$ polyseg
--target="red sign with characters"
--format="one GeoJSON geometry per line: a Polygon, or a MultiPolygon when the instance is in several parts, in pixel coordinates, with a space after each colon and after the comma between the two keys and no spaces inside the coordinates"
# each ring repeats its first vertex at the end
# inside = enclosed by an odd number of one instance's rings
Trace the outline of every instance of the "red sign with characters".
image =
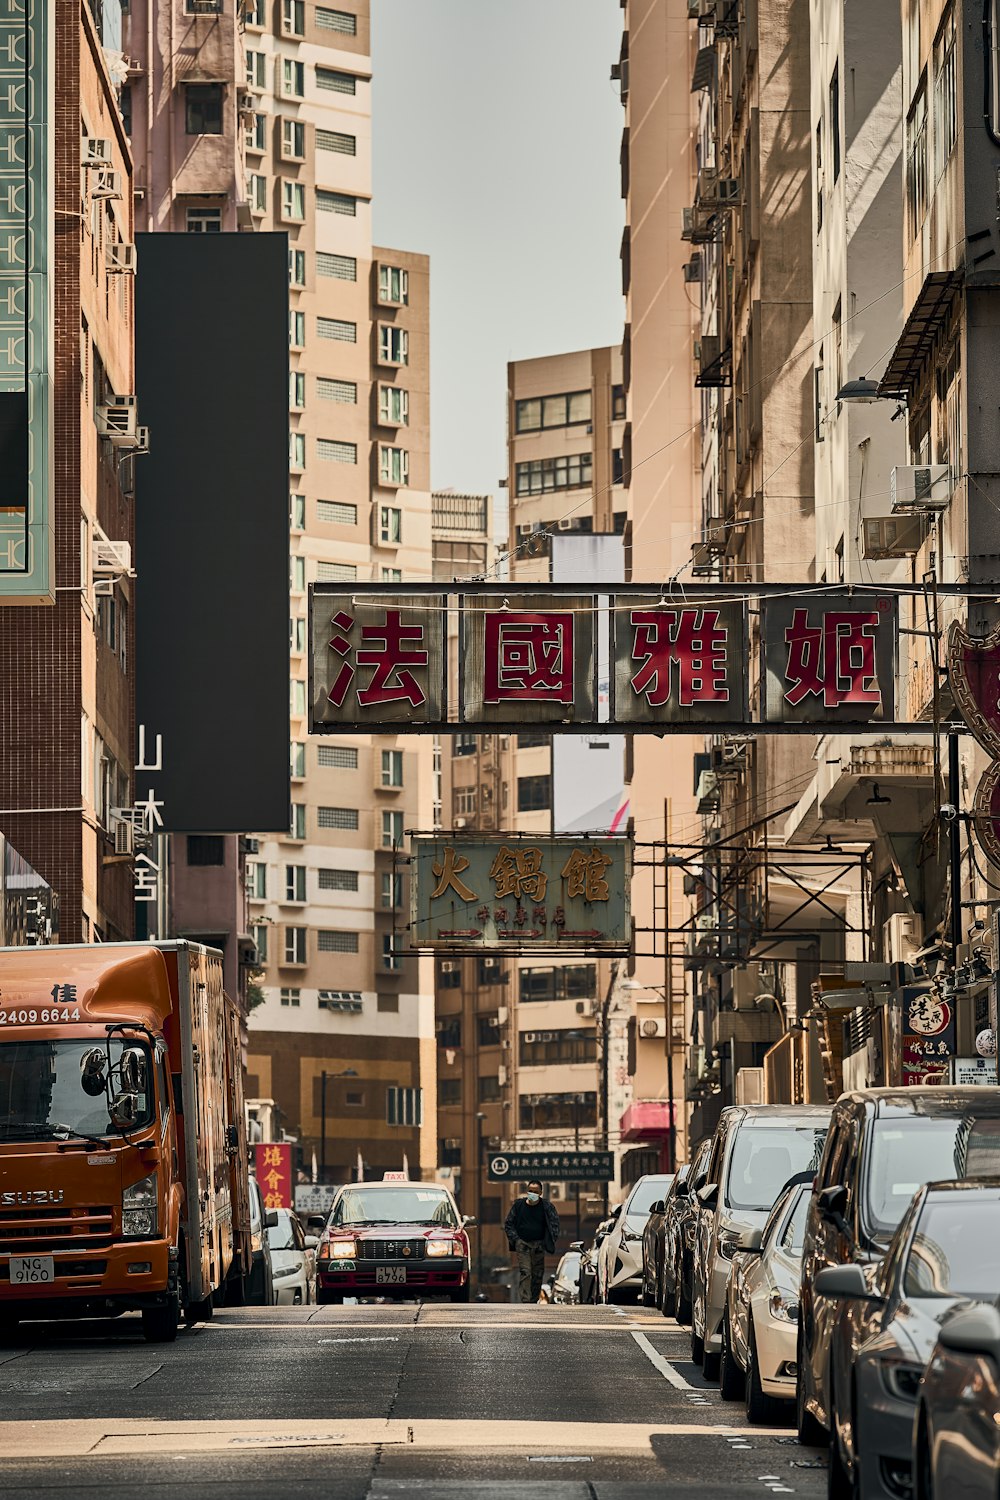
{"type": "Polygon", "coordinates": [[[292,1148],[290,1143],[269,1143],[254,1145],[256,1176],[266,1209],[293,1208],[292,1148]]]}
{"type": "Polygon", "coordinates": [[[596,715],[596,599],[592,594],[551,596],[513,592],[511,600],[471,594],[461,596],[461,689],[459,709],[462,722],[568,723],[580,719],[590,722],[596,715]]]}
{"type": "Polygon", "coordinates": [[[531,613],[520,611],[486,613],[484,624],[485,665],[484,702],[490,704],[512,701],[554,701],[568,706],[574,703],[574,615],[568,612],[531,613]]]}
{"type": "Polygon", "coordinates": [[[846,597],[791,595],[787,598],[767,596],[761,604],[761,636],[764,661],[764,719],[769,722],[809,722],[890,720],[894,717],[898,606],[895,597],[857,590],[846,597]]]}
{"type": "Polygon", "coordinates": [[[614,663],[614,720],[623,722],[668,721],[692,717],[728,720],[746,715],[747,693],[745,614],[742,605],[714,604],[705,606],[674,604],[656,597],[633,604],[616,601],[613,629],[614,663]]]}
{"type": "Polygon", "coordinates": [[[444,715],[445,636],[443,627],[445,604],[443,595],[411,596],[399,593],[377,596],[362,591],[331,596],[313,595],[311,610],[312,677],[311,697],[314,726],[371,728],[384,723],[433,723],[444,715]]]}

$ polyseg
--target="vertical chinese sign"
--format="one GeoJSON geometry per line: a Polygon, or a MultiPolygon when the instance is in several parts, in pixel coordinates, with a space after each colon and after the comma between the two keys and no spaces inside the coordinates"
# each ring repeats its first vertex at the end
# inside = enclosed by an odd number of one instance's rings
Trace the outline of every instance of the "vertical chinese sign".
{"type": "Polygon", "coordinates": [[[742,603],[672,604],[655,595],[645,598],[615,599],[613,618],[613,719],[619,723],[655,723],[684,721],[695,714],[699,720],[730,721],[746,717],[748,680],[745,612],[742,603]]]}
{"type": "Polygon", "coordinates": [[[854,591],[841,595],[799,593],[786,597],[765,597],[761,603],[761,636],[764,673],[762,717],[765,722],[825,723],[894,720],[897,635],[898,631],[898,600],[894,595],[854,591]]]}
{"type": "Polygon", "coordinates": [[[293,1190],[291,1152],[291,1143],[269,1143],[254,1145],[256,1175],[266,1209],[289,1208],[293,1207],[293,1190]]]}
{"type": "Polygon", "coordinates": [[[512,605],[485,595],[464,594],[461,601],[460,713],[464,722],[591,722],[596,720],[597,687],[596,616],[594,595],[535,595],[519,593],[512,605]]]}
{"type": "Polygon", "coordinates": [[[366,594],[362,586],[352,593],[313,593],[311,597],[311,722],[314,730],[349,725],[385,726],[434,723],[444,718],[445,650],[445,602],[444,595],[366,594]]]}
{"type": "Polygon", "coordinates": [[[955,1017],[952,1005],[926,986],[914,985],[902,987],[901,1082],[903,1086],[943,1085],[948,1082],[950,1062],[956,1051],[955,1017]]]}
{"type": "Polygon", "coordinates": [[[0,601],[49,602],[53,599],[52,442],[52,303],[49,268],[54,242],[52,200],[54,127],[52,118],[53,16],[52,0],[0,0],[0,601]]]}

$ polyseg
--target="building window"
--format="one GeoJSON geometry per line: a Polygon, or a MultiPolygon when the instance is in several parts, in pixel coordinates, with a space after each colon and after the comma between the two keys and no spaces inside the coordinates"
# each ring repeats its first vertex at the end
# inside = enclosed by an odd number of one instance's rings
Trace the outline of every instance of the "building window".
{"type": "Polygon", "coordinates": [[[280,989],[280,1003],[282,1007],[289,1007],[296,1008],[300,1007],[301,991],[298,987],[284,987],[280,989]]]}
{"type": "Polygon", "coordinates": [[[317,6],[315,12],[316,28],[352,36],[357,34],[357,18],[353,13],[317,6]]]}
{"type": "Polygon", "coordinates": [[[247,181],[248,201],[252,211],[258,214],[262,214],[266,212],[268,204],[267,195],[267,179],[264,174],[248,174],[247,181]]]}
{"type": "Polygon", "coordinates": [[[459,1138],[440,1138],[439,1143],[438,1162],[439,1166],[447,1166],[454,1167],[461,1166],[462,1157],[461,1148],[461,1142],[459,1138]]]}
{"type": "Polygon", "coordinates": [[[356,893],[359,889],[359,876],[356,870],[336,868],[321,868],[318,872],[318,881],[319,889],[323,890],[356,893]]]}
{"type": "Polygon", "coordinates": [[[282,178],[282,216],[285,221],[300,222],[305,218],[305,186],[297,181],[282,178]]]}
{"type": "Polygon", "coordinates": [[[357,830],[359,825],[359,816],[357,808],[343,807],[327,807],[321,806],[317,808],[318,827],[324,829],[357,830]]]}
{"type": "Polygon", "coordinates": [[[221,0],[185,0],[184,10],[186,14],[194,15],[203,14],[219,14],[222,10],[221,0]]]}
{"type": "Polygon", "coordinates": [[[453,811],[455,815],[465,818],[475,816],[477,809],[477,788],[473,786],[453,789],[453,811]]]}
{"type": "Polygon", "coordinates": [[[306,902],[306,867],[302,865],[285,865],[285,902],[306,902]]]}
{"type": "Polygon", "coordinates": [[[262,30],[265,26],[265,0],[245,0],[243,13],[244,21],[247,26],[262,30]]]}
{"type": "Polygon", "coordinates": [[[592,1128],[596,1126],[596,1092],[587,1092],[578,1094],[567,1094],[523,1095],[519,1100],[520,1128],[524,1131],[551,1128],[592,1128]]]}
{"type": "Polygon", "coordinates": [[[624,385],[616,384],[612,386],[612,420],[624,420],[626,416],[626,394],[624,385]]]}
{"type": "Polygon", "coordinates": [[[358,520],[358,507],[345,499],[317,499],[316,504],[316,520],[322,520],[325,526],[357,526],[358,520]]]}
{"type": "Polygon", "coordinates": [[[317,456],[324,461],[346,464],[357,464],[357,444],[343,441],[324,439],[317,439],[317,456]]]}
{"type": "Polygon", "coordinates": [[[390,812],[383,812],[381,816],[382,840],[382,847],[387,848],[397,847],[402,844],[404,819],[402,811],[394,811],[390,812]]]}
{"type": "Polygon", "coordinates": [[[305,438],[304,434],[296,432],[291,432],[289,438],[289,463],[291,469],[300,471],[305,468],[306,459],[305,438]]]}
{"type": "Polygon", "coordinates": [[[281,66],[281,81],[280,92],[283,97],[299,99],[303,98],[305,93],[305,66],[302,62],[288,58],[284,58],[280,60],[281,66]]]}
{"type": "Polygon", "coordinates": [[[482,1103],[497,1102],[501,1097],[501,1086],[496,1076],[487,1075],[478,1077],[478,1101],[482,1103]]]}
{"type": "Polygon", "coordinates": [[[245,141],[246,149],[251,152],[262,153],[267,149],[267,118],[265,114],[257,113],[252,116],[252,120],[245,132],[245,141]]]}
{"type": "Polygon", "coordinates": [[[382,750],[381,755],[381,786],[387,788],[401,788],[403,784],[403,752],[399,750],[382,750]]]}
{"type": "Polygon", "coordinates": [[[304,717],[306,710],[306,683],[299,679],[292,679],[290,684],[291,690],[290,713],[295,717],[304,717]]]}
{"type": "Polygon", "coordinates": [[[379,341],[379,361],[384,364],[403,365],[408,364],[408,330],[388,324],[380,324],[378,337],[379,341]]]}
{"type": "Polygon", "coordinates": [[[381,876],[381,906],[383,910],[399,910],[403,904],[402,875],[388,872],[383,872],[381,876]]]}
{"type": "Polygon", "coordinates": [[[306,646],[306,639],[305,620],[300,617],[290,617],[290,650],[292,654],[299,655],[304,654],[306,646]]]}
{"type": "Polygon", "coordinates": [[[306,385],[305,372],[291,370],[289,378],[289,402],[291,410],[301,410],[305,408],[306,385]]]}
{"type": "Polygon", "coordinates": [[[356,382],[349,381],[326,377],[317,377],[316,386],[316,393],[319,399],[328,400],[344,404],[357,404],[357,394],[358,390],[356,382]]]}
{"type": "Polygon", "coordinates": [[[938,178],[943,172],[954,149],[957,139],[958,108],[957,97],[956,38],[954,7],[950,6],[941,24],[935,44],[934,129],[935,153],[935,174],[938,178]]]}
{"type": "Polygon", "coordinates": [[[282,0],[282,30],[285,35],[303,36],[305,32],[305,13],[304,0],[282,0]]]}
{"type": "Polygon", "coordinates": [[[477,1021],[478,1042],[480,1047],[499,1046],[501,1041],[501,1035],[497,1014],[478,1016],[477,1021]]]}
{"type": "Polygon", "coordinates": [[[300,593],[305,591],[305,562],[304,558],[298,556],[291,558],[290,577],[290,586],[292,591],[300,593]]]}
{"type": "Polygon", "coordinates": [[[437,985],[441,989],[461,988],[461,967],[459,961],[444,961],[439,964],[437,979],[437,985]]]}
{"type": "Polygon", "coordinates": [[[317,581],[336,581],[340,582],[356,580],[357,576],[357,566],[353,564],[329,563],[320,562],[317,566],[317,581]]]}
{"type": "Polygon", "coordinates": [[[293,803],[291,807],[290,838],[296,840],[304,840],[306,836],[306,804],[293,803]]]}
{"type": "Polygon", "coordinates": [[[289,313],[289,347],[300,349],[305,346],[305,312],[292,309],[289,313]]]}
{"type": "Polygon", "coordinates": [[[356,78],[350,74],[319,66],[316,69],[316,81],[318,89],[325,91],[330,91],[348,95],[356,95],[356,78]]]}
{"type": "Polygon", "coordinates": [[[831,163],[832,183],[836,183],[840,175],[841,150],[839,61],[834,67],[829,87],[829,106],[831,149],[831,163]]]}
{"type": "Polygon", "coordinates": [[[222,213],[220,208],[189,208],[186,212],[186,229],[188,233],[220,233],[222,229],[222,213]]]}
{"type": "Polygon", "coordinates": [[[340,214],[346,216],[356,216],[357,210],[357,197],[324,189],[316,188],[316,206],[319,211],[340,214]]]}
{"type": "Polygon", "coordinates": [[[267,896],[267,866],[264,862],[248,861],[246,868],[246,880],[248,896],[253,900],[265,900],[267,896]]]}
{"type": "Polygon", "coordinates": [[[382,567],[381,572],[381,582],[397,583],[402,581],[402,569],[393,567],[382,567]]]}
{"type": "Polygon", "coordinates": [[[401,543],[402,515],[402,510],[396,506],[379,505],[379,540],[381,545],[395,545],[401,543]]]}
{"type": "Polygon", "coordinates": [[[353,343],[357,343],[357,326],[356,322],[327,317],[317,317],[317,334],[320,339],[353,343]]]}
{"type": "Polygon", "coordinates": [[[380,383],[379,388],[379,419],[382,424],[395,426],[408,425],[408,390],[380,383]]]}
{"type": "Polygon", "coordinates": [[[357,281],[357,262],[356,257],[326,252],[316,252],[317,275],[349,281],[357,281]]]}
{"type": "Polygon", "coordinates": [[[922,79],[906,121],[906,192],[909,228],[911,237],[915,235],[924,217],[927,201],[927,131],[926,82],[922,79]]]}
{"type": "Polygon", "coordinates": [[[306,747],[304,742],[292,741],[290,747],[290,774],[293,779],[303,779],[306,774],[306,747]]]}
{"type": "Polygon", "coordinates": [[[379,444],[379,483],[384,485],[401,486],[407,485],[409,480],[409,452],[397,447],[379,444]]]}
{"type": "Polygon", "coordinates": [[[289,286],[293,288],[304,288],[306,284],[306,255],[304,251],[292,249],[289,252],[289,286]]]}
{"type": "Polygon", "coordinates": [[[478,741],[476,734],[458,733],[452,736],[452,753],[453,757],[472,755],[476,754],[478,741]]]}
{"type": "Polygon", "coordinates": [[[318,941],[318,951],[352,954],[359,952],[359,938],[356,932],[340,930],[320,930],[317,935],[318,941]]]}
{"type": "Polygon", "coordinates": [[[478,957],[477,962],[477,982],[480,987],[488,987],[506,983],[507,979],[506,971],[502,970],[500,958],[495,957],[478,957]]]}
{"type": "Polygon", "coordinates": [[[284,927],[284,965],[305,965],[307,961],[307,930],[304,926],[284,927]]]}
{"type": "Polygon", "coordinates": [[[251,925],[250,933],[255,945],[257,962],[260,966],[266,964],[268,957],[268,928],[266,924],[260,923],[251,925]]]}
{"type": "Polygon", "coordinates": [[[445,1107],[461,1105],[462,1088],[460,1079],[441,1078],[438,1083],[438,1104],[445,1107]]]}
{"type": "Polygon", "coordinates": [[[550,737],[545,731],[524,731],[517,734],[517,748],[521,749],[541,747],[547,747],[550,742],[550,737]]]}
{"type": "Polygon", "coordinates": [[[281,152],[283,159],[298,161],[304,160],[306,155],[305,144],[305,124],[300,120],[285,118],[281,121],[282,144],[281,152]]]}
{"type": "Polygon", "coordinates": [[[548,810],[551,806],[551,777],[547,774],[521,777],[517,779],[517,811],[522,812],[548,810]]]}
{"type": "Polygon", "coordinates": [[[246,54],[247,72],[247,84],[250,89],[257,91],[262,91],[266,88],[267,66],[266,56],[263,52],[248,50],[246,54]]]}
{"type": "Polygon", "coordinates": [[[518,433],[590,423],[592,414],[591,391],[583,391],[519,400],[515,407],[515,426],[518,433]]]}
{"type": "Polygon", "coordinates": [[[519,1034],[519,1061],[522,1066],[589,1063],[597,1060],[597,1037],[594,1031],[574,1028],[544,1031],[526,1031],[519,1034]]]}
{"type": "Polygon", "coordinates": [[[388,265],[380,265],[379,270],[379,280],[378,299],[381,304],[404,305],[408,304],[408,270],[388,265]]]}
{"type": "Polygon", "coordinates": [[[187,840],[187,865],[192,866],[223,866],[225,862],[225,848],[224,837],[220,835],[188,835],[187,840]]]}
{"type": "Polygon", "coordinates": [[[394,935],[386,932],[382,937],[382,969],[386,972],[398,972],[402,966],[402,956],[396,951],[394,935]]]}
{"type": "Polygon", "coordinates": [[[418,1088],[407,1088],[388,1086],[386,1097],[386,1119],[389,1126],[419,1127],[423,1124],[422,1090],[418,1088]]]}
{"type": "Polygon", "coordinates": [[[356,156],[356,136],[347,133],[326,129],[317,129],[315,136],[317,150],[323,150],[350,156],[356,156]]]}
{"type": "Polygon", "coordinates": [[[570,964],[557,966],[535,967],[522,967],[519,972],[519,998],[522,1003],[562,999],[596,999],[597,970],[594,964],[570,964]]]}
{"type": "Polygon", "coordinates": [[[592,482],[592,455],[588,453],[533,460],[516,464],[515,472],[515,485],[517,496],[535,495],[549,492],[586,486],[592,482]]]}
{"type": "Polygon", "coordinates": [[[318,749],[318,766],[323,767],[346,769],[358,769],[358,752],[356,748],[336,745],[332,746],[320,745],[318,749]]]}

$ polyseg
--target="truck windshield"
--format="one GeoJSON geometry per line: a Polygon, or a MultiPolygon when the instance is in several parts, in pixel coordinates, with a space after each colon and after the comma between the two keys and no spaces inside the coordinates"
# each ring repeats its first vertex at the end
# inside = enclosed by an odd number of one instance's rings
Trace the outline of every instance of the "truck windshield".
{"type": "Polygon", "coordinates": [[[745,1126],[737,1131],[731,1155],[725,1201],[727,1207],[739,1210],[768,1211],[791,1176],[803,1172],[817,1170],[827,1132],[825,1126],[803,1125],[796,1127],[745,1126]]]}
{"type": "Polygon", "coordinates": [[[331,1222],[335,1225],[398,1224],[456,1226],[457,1222],[449,1197],[438,1189],[415,1186],[386,1189],[375,1189],[366,1191],[363,1187],[346,1189],[340,1196],[334,1209],[331,1222]]]}
{"type": "MultiPolygon", "coordinates": [[[[0,1140],[42,1140],[77,1134],[120,1139],[120,1133],[110,1122],[106,1090],[89,1094],[82,1085],[85,1060],[97,1050],[104,1054],[105,1042],[91,1039],[67,1041],[20,1040],[0,1042],[0,1140]]],[[[124,1048],[141,1051],[146,1061],[138,1097],[137,1118],[130,1130],[143,1129],[153,1118],[152,1072],[147,1048],[132,1041],[112,1040],[110,1047],[112,1069],[117,1069],[124,1048]]]]}
{"type": "Polygon", "coordinates": [[[876,1121],[871,1139],[865,1219],[881,1239],[895,1231],[918,1188],[928,1182],[1000,1175],[1000,1115],[963,1111],[952,1116],[889,1118],[876,1121]]]}

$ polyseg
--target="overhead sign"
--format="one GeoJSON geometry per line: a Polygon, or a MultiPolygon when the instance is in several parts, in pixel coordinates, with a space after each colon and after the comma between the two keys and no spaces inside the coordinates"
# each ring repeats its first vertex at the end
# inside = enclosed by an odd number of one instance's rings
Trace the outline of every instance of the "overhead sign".
{"type": "Polygon", "coordinates": [[[329,1214],[337,1189],[337,1185],[315,1184],[299,1184],[294,1187],[294,1201],[295,1211],[300,1215],[308,1215],[329,1214]]]}
{"type": "Polygon", "coordinates": [[[415,949],[478,949],[519,952],[531,949],[620,953],[628,953],[631,941],[630,879],[631,875],[631,845],[625,838],[535,837],[515,834],[489,838],[443,833],[411,839],[411,922],[408,945],[415,949]]]}
{"type": "Polygon", "coordinates": [[[611,1151],[572,1151],[568,1152],[526,1152],[490,1153],[487,1159],[487,1177],[489,1181],[519,1183],[534,1179],[545,1181],[611,1181],[614,1177],[614,1157],[611,1151]]]}
{"type": "Polygon", "coordinates": [[[840,730],[895,722],[898,597],[873,590],[813,590],[797,584],[751,597],[733,586],[689,588],[668,599],[650,587],[618,586],[613,596],[562,585],[510,585],[447,589],[369,585],[348,591],[341,585],[315,584],[311,590],[311,733],[379,727],[499,730],[537,723],[555,732],[647,728],[659,731],[745,730],[756,725],[784,730],[840,730]],[[450,624],[457,627],[460,651],[457,693],[451,686],[445,656],[450,624]],[[598,662],[610,661],[609,703],[602,704],[597,684],[598,662]],[[750,683],[760,682],[758,701],[750,702],[750,683]]]}

